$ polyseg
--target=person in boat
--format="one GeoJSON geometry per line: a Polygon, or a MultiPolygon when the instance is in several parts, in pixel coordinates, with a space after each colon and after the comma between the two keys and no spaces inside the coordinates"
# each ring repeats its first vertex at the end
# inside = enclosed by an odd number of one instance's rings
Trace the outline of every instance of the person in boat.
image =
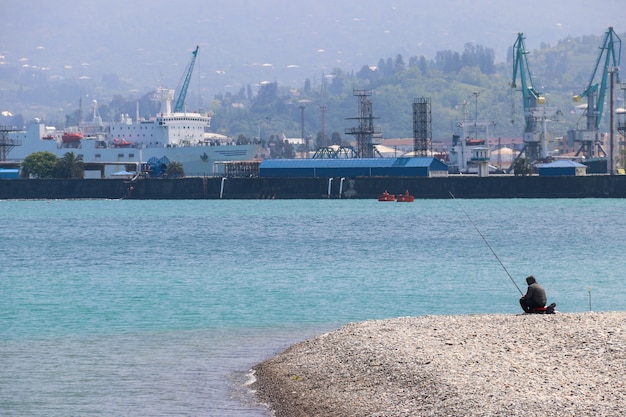
{"type": "Polygon", "coordinates": [[[520,304],[525,313],[532,313],[534,309],[545,307],[547,299],[545,290],[541,285],[537,283],[534,276],[530,275],[526,279],[528,286],[526,294],[520,298],[520,304]]]}

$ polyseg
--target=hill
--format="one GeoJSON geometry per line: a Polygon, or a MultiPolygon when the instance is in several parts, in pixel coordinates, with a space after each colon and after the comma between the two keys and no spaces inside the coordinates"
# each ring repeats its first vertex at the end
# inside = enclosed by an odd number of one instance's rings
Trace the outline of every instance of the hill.
{"type": "Polygon", "coordinates": [[[134,114],[138,100],[142,116],[156,111],[149,95],[160,84],[176,89],[195,44],[201,46],[187,101],[189,107],[212,110],[215,130],[233,136],[301,135],[301,105],[305,105],[305,134],[315,136],[322,128],[321,106],[325,106],[325,132],[342,132],[354,122],[345,119],[357,115],[357,101],[352,95],[352,88],[371,88],[374,111],[386,137],[411,137],[411,101],[416,97],[431,97],[433,105],[433,133],[436,139],[449,139],[465,109],[495,123],[494,136],[518,136],[521,129],[521,97],[509,88],[512,72],[508,54],[518,32],[526,33],[530,65],[539,90],[546,93],[550,104],[564,110],[564,120],[553,125],[553,130],[564,131],[577,122],[570,97],[585,88],[597,56],[597,48],[618,4],[617,0],[601,0],[593,8],[560,0],[548,3],[529,0],[520,11],[506,2],[478,0],[470,8],[464,0],[425,1],[418,7],[410,0],[366,4],[351,0],[344,2],[292,2],[281,0],[250,4],[242,0],[203,2],[192,0],[177,8],[162,0],[129,2],[115,0],[105,3],[67,2],[66,7],[39,0],[27,0],[19,4],[10,2],[3,9],[4,23],[0,29],[0,107],[18,116],[17,122],[39,117],[60,127],[77,117],[80,103],[83,117],[88,117],[92,100],[97,100],[105,119],[117,118],[120,113],[134,114]],[[489,52],[493,68],[488,70],[467,64],[453,70],[440,67],[446,55],[463,54],[468,47],[489,52]],[[364,68],[375,67],[379,70],[369,75],[364,68]],[[394,66],[400,56],[404,65],[394,66]]]}

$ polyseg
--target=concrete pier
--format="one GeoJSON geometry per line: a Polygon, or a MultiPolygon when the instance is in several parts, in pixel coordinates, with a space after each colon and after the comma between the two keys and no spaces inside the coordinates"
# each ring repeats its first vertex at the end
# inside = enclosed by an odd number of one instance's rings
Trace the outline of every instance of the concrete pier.
{"type": "Polygon", "coordinates": [[[449,199],[451,193],[457,198],[626,198],[626,175],[603,175],[548,177],[531,176],[523,177],[493,175],[488,177],[459,175],[442,178],[405,177],[376,177],[338,178],[331,180],[327,178],[229,178],[224,181],[219,177],[199,177],[176,179],[145,179],[133,181],[122,179],[12,179],[0,180],[0,199],[221,199],[374,199],[385,190],[393,194],[401,194],[408,190],[417,199],[449,199]]]}

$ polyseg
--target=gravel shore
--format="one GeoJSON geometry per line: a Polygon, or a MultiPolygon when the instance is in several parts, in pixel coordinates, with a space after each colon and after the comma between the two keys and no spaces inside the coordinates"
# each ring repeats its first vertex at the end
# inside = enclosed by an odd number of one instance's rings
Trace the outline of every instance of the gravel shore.
{"type": "Polygon", "coordinates": [[[542,315],[486,315],[409,317],[349,324],[337,330],[297,344],[254,367],[256,382],[252,385],[261,401],[268,403],[276,417],[327,416],[530,416],[626,416],[626,312],[590,313],[542,315]]]}

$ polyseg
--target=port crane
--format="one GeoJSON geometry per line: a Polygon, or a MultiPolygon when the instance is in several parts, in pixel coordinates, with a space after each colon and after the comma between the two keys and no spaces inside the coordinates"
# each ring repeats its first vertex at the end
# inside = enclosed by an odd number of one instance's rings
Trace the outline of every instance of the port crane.
{"type": "MultiPolygon", "coordinates": [[[[511,88],[517,88],[517,79],[519,75],[523,100],[523,107],[525,123],[523,135],[524,147],[514,160],[518,160],[523,154],[532,161],[547,158],[547,141],[546,122],[558,113],[554,108],[544,107],[545,99],[534,87],[527,57],[528,53],[525,46],[525,38],[523,33],[518,33],[517,39],[513,46],[513,72],[511,88]]],[[[513,170],[513,164],[509,170],[513,170]]]]}
{"type": "Polygon", "coordinates": [[[606,33],[593,71],[587,88],[580,94],[573,97],[574,101],[579,102],[586,97],[587,103],[584,115],[586,116],[586,129],[575,129],[568,131],[568,143],[572,146],[578,141],[581,145],[575,156],[577,156],[582,152],[586,158],[592,158],[596,156],[601,156],[606,157],[606,153],[602,147],[599,138],[599,128],[602,117],[607,85],[607,80],[611,71],[615,68],[619,67],[621,55],[621,40],[611,26],[606,33]],[[599,82],[594,82],[597,74],[601,74],[601,78],[599,82]],[[600,62],[603,62],[603,66],[600,70],[600,62]]]}
{"type": "Polygon", "coordinates": [[[196,46],[195,50],[193,51],[191,59],[184,74],[184,80],[181,87],[175,102],[174,112],[185,112],[185,101],[188,88],[191,78],[199,47],[200,46],[196,46]]]}

